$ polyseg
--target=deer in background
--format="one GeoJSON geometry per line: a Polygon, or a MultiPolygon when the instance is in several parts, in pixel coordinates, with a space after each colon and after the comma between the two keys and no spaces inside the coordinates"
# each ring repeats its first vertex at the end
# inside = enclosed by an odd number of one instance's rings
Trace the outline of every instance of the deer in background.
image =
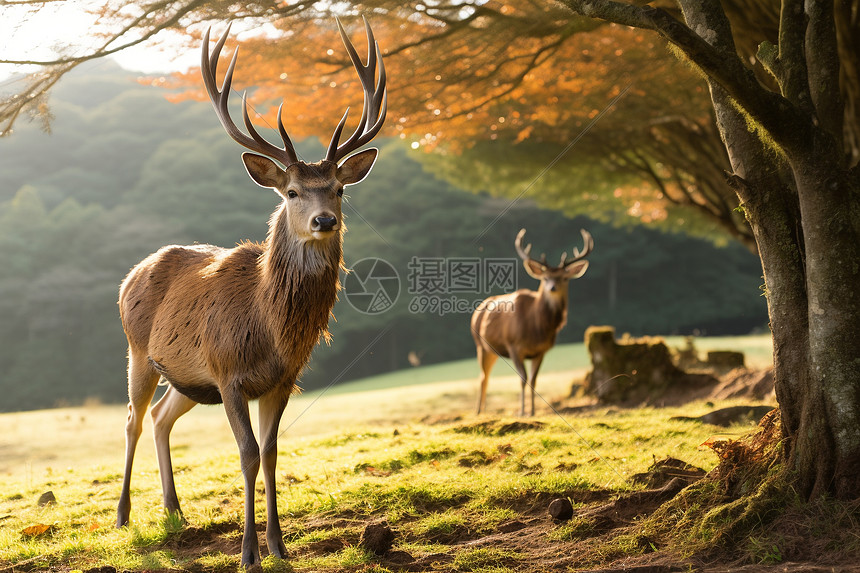
{"type": "Polygon", "coordinates": [[[489,297],[478,306],[471,317],[471,331],[477,350],[477,358],[481,369],[480,384],[477,413],[481,413],[485,404],[487,386],[491,370],[499,356],[511,359],[521,381],[520,415],[525,416],[526,383],[530,386],[531,392],[529,415],[533,416],[535,411],[535,388],[536,378],[545,353],[554,345],[557,334],[566,324],[568,299],[568,280],[581,277],[586,271],[589,263],[584,259],[593,249],[593,238],[585,229],[581,230],[584,243],[583,251],[574,248],[572,260],[567,261],[567,254],[563,253],[559,265],[555,267],[548,265],[544,254],[539,261],[530,257],[531,243],[523,249],[522,240],[526,230],[522,228],[516,237],[515,247],[529,275],[541,281],[537,291],[522,289],[512,293],[489,297]],[[531,376],[527,377],[525,363],[527,359],[531,359],[531,376]]]}
{"type": "Polygon", "coordinates": [[[118,507],[117,526],[128,524],[130,509],[130,479],[134,455],[145,414],[161,377],[169,383],[166,393],[152,408],[154,435],[165,508],[171,512],[180,512],[173,476],[168,437],[175,421],[198,403],[222,403],[238,445],[244,482],[245,513],[241,555],[242,565],[259,564],[260,556],[254,517],[255,482],[261,465],[265,487],[267,519],[266,536],[269,553],[284,559],[285,548],[279,523],[275,487],[278,430],[281,416],[313,349],[321,337],[328,339],[327,325],[340,286],[338,273],[342,265],[342,196],[344,187],[363,181],[376,160],[378,150],[371,148],[349,156],[379,133],[385,119],[387,103],[386,79],[381,52],[365,19],[369,61],[365,66],[338,20],[337,27],[364,89],[364,110],[356,130],[344,143],[338,144],[349,110],[344,114],[331,139],[325,158],[313,164],[299,160],[278,112],[278,130],[285,146],[281,148],[268,142],[252,127],[243,95],[243,116],[248,135],[235,126],[228,112],[228,99],[238,52],[234,53],[219,92],[216,82],[216,68],[229,26],[209,57],[209,31],[203,39],[201,69],[205,86],[222,126],[235,141],[254,152],[241,155],[246,169],[253,181],[278,193],[283,200],[270,218],[267,238],[262,244],[245,242],[230,250],[209,245],[168,246],[149,256],[130,271],[120,288],[119,304],[122,323],[129,343],[128,364],[129,413],[126,428],[126,458],[122,490],[118,507]],[[248,401],[259,399],[259,447],[252,430],[248,401]]]}

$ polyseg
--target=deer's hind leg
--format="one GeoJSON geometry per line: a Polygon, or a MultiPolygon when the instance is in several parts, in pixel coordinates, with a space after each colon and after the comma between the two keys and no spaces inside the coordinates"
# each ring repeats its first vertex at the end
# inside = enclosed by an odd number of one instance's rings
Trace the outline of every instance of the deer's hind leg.
{"type": "Polygon", "coordinates": [[[162,486],[164,507],[169,513],[178,512],[181,516],[181,511],[175,487],[169,442],[170,433],[176,420],[195,406],[196,402],[177,391],[174,387],[170,386],[158,402],[152,407],[151,414],[153,422],[153,431],[160,476],[162,486]]]}
{"type": "MultiPolygon", "coordinates": [[[[517,373],[519,374],[521,385],[520,408],[520,416],[523,417],[526,415],[525,399],[527,382],[527,376],[524,359],[517,354],[515,350],[512,347],[509,351],[509,355],[517,373]]],[[[533,397],[532,399],[532,406],[533,404],[533,397]]]]}
{"type": "Polygon", "coordinates": [[[487,349],[482,344],[477,344],[477,358],[481,369],[479,395],[476,414],[481,414],[485,404],[487,387],[490,373],[499,356],[496,353],[487,349]]]}
{"type": "Polygon", "coordinates": [[[544,356],[542,353],[531,360],[531,372],[529,378],[529,383],[531,396],[530,407],[530,417],[535,415],[535,393],[536,379],[544,356]]]}
{"type": "Polygon", "coordinates": [[[149,363],[148,358],[145,351],[138,351],[130,346],[129,351],[128,376],[128,392],[129,396],[128,415],[126,426],[126,455],[122,489],[117,511],[117,528],[128,524],[131,504],[130,499],[130,483],[133,461],[137,444],[141,433],[144,416],[154,395],[160,375],[149,363]]]}

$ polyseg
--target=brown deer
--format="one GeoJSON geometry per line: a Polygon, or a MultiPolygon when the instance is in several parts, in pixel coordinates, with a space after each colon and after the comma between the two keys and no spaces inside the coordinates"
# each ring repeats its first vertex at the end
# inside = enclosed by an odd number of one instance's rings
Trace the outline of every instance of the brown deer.
{"type": "Polygon", "coordinates": [[[238,52],[234,54],[219,92],[216,82],[216,68],[229,26],[209,56],[209,31],[203,39],[201,69],[205,86],[222,126],[233,139],[254,152],[241,155],[248,173],[258,185],[275,190],[283,200],[270,218],[267,238],[262,244],[246,242],[230,249],[206,245],[164,247],[135,266],[120,286],[120,314],[129,345],[128,366],[129,412],[126,430],[126,460],[117,520],[118,527],[129,523],[131,470],[144,416],[161,377],[170,385],[164,395],[152,408],[154,436],[166,510],[180,513],[173,477],[168,437],[175,421],[197,404],[222,404],[238,445],[245,490],[245,515],[241,559],[243,566],[261,562],[254,520],[254,486],[261,465],[265,487],[267,516],[266,537],[269,553],[282,558],[286,555],[277,510],[275,483],[278,429],[281,416],[313,349],[321,337],[328,338],[327,325],[340,285],[343,228],[341,210],[343,187],[363,181],[376,160],[377,150],[373,148],[348,156],[379,133],[385,119],[387,104],[386,77],[379,48],[365,19],[368,48],[368,65],[364,65],[338,20],[337,27],[364,89],[364,110],[356,130],[343,144],[338,144],[349,110],[344,114],[331,139],[325,158],[313,164],[299,160],[278,112],[278,128],[284,148],[268,143],[251,125],[243,95],[244,122],[250,137],[235,126],[228,112],[228,99],[238,52]],[[252,430],[247,401],[259,399],[259,447],[252,430]]]}
{"type": "Polygon", "coordinates": [[[537,291],[522,289],[512,293],[488,297],[475,310],[471,319],[471,331],[477,350],[477,358],[481,369],[480,388],[477,409],[478,415],[483,411],[490,372],[499,356],[510,358],[520,378],[521,384],[520,416],[525,416],[525,398],[527,381],[531,389],[530,416],[535,414],[535,381],[545,353],[554,345],[557,334],[566,324],[568,299],[568,280],[581,277],[586,271],[589,263],[584,258],[593,250],[593,239],[587,231],[581,230],[584,243],[583,251],[574,248],[572,260],[568,261],[566,253],[562,254],[561,261],[557,267],[548,265],[544,254],[539,261],[529,257],[531,243],[523,249],[522,240],[526,230],[522,229],[516,237],[515,247],[529,275],[541,281],[537,291]],[[531,359],[531,376],[527,377],[525,359],[531,359]]]}

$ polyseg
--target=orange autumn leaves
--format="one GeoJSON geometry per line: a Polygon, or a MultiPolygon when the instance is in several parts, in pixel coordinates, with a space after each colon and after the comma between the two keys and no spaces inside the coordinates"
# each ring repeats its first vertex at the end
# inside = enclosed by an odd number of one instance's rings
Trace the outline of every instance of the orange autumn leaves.
{"type": "MultiPolygon", "coordinates": [[[[709,99],[702,83],[691,70],[674,58],[655,35],[625,27],[576,18],[556,6],[521,1],[514,6],[490,2],[447,24],[405,8],[369,17],[383,54],[388,77],[388,118],[380,135],[398,137],[418,148],[460,155],[484,140],[507,144],[536,143],[563,146],[589,132],[577,145],[578,154],[599,163],[612,154],[644,149],[659,137],[659,125],[669,116],[683,116],[695,122],[710,122],[709,99]],[[613,107],[608,104],[623,94],[613,107]]],[[[283,121],[292,138],[316,137],[325,145],[346,108],[352,109],[345,131],[350,134],[361,114],[362,90],[331,18],[298,20],[294,18],[273,21],[264,34],[232,33],[220,61],[218,77],[222,77],[236,44],[241,46],[231,99],[238,105],[243,90],[249,89],[249,111],[254,124],[274,128],[278,105],[284,101],[283,121]]],[[[646,222],[664,219],[670,206],[660,191],[648,181],[614,190],[616,198],[629,216],[646,222]]],[[[367,47],[360,18],[343,18],[343,22],[362,59],[366,58],[367,47]]],[[[198,70],[176,78],[188,90],[178,98],[205,99],[198,70]]],[[[665,184],[669,190],[684,183],[677,178],[665,184]]],[[[224,29],[212,30],[217,37],[224,29]]]]}
{"type": "MultiPolygon", "coordinates": [[[[389,113],[383,135],[395,135],[431,148],[442,144],[453,150],[470,147],[474,141],[503,139],[518,142],[528,139],[564,143],[602,112],[613,97],[629,87],[623,107],[605,121],[630,126],[631,122],[647,122],[665,109],[689,108],[693,74],[677,63],[651,35],[616,25],[584,26],[572,20],[543,24],[546,29],[536,30],[527,23],[541,19],[532,13],[523,30],[504,20],[479,19],[454,31],[428,19],[371,18],[377,40],[383,50],[389,85],[389,113]],[[652,100],[656,95],[664,105],[658,110],[652,100]],[[670,83],[682,84],[674,91],[670,83]]],[[[298,22],[290,21],[275,22],[273,36],[243,38],[234,79],[235,100],[250,86],[249,106],[255,123],[274,127],[277,107],[284,100],[284,122],[292,137],[316,136],[325,142],[346,108],[352,108],[347,129],[355,125],[361,112],[362,91],[332,22],[298,22]]],[[[359,19],[344,21],[361,57],[367,56],[364,33],[359,19]]],[[[178,78],[191,90],[184,95],[205,100],[197,70],[178,78]]],[[[236,42],[235,34],[228,41],[218,69],[223,76],[236,42]]],[[[708,106],[697,104],[694,113],[704,115],[708,106]]]]}

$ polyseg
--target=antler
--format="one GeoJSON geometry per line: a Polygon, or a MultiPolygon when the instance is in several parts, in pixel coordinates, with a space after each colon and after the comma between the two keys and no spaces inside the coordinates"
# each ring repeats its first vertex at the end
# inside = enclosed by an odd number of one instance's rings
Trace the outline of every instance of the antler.
{"type": "MultiPolygon", "coordinates": [[[[340,22],[336,19],[341,37],[361,82],[364,94],[363,111],[360,121],[355,131],[342,145],[338,143],[349,112],[348,108],[335,130],[327,150],[325,159],[336,162],[373,139],[383,125],[387,111],[386,75],[380,49],[374,38],[369,22],[363,17],[368,41],[368,64],[364,65],[340,22]],[[379,73],[375,87],[377,61],[379,65],[379,73]]],[[[283,103],[279,106],[277,118],[279,132],[285,147],[280,148],[268,142],[253,128],[247,109],[246,94],[243,94],[243,120],[250,137],[241,131],[233,122],[228,111],[228,102],[234,70],[238,55],[238,47],[228,67],[220,92],[217,86],[216,75],[218,60],[230,30],[230,24],[219,40],[210,57],[209,50],[210,29],[204,35],[202,48],[201,71],[206,88],[221,124],[232,138],[244,147],[281,162],[285,166],[298,162],[297,154],[282,122],[283,103]]]]}
{"type": "MultiPolygon", "coordinates": [[[[566,252],[562,253],[561,260],[557,269],[565,268],[586,257],[593,250],[593,239],[589,232],[581,228],[581,233],[584,243],[584,249],[580,252],[575,246],[573,252],[573,259],[568,261],[566,252]]],[[[520,257],[525,261],[531,260],[548,267],[545,254],[540,255],[542,260],[538,261],[529,255],[532,245],[528,244],[524,249],[522,245],[522,240],[526,232],[525,227],[519,231],[515,241],[515,248],[520,257]]]]}
{"type": "Polygon", "coordinates": [[[575,246],[573,250],[573,256],[574,258],[566,262],[567,252],[563,253],[560,261],[559,268],[569,266],[578,261],[586,257],[592,250],[594,245],[592,237],[589,232],[584,229],[581,229],[581,233],[584,243],[583,251],[581,253],[575,246]]]}
{"type": "Polygon", "coordinates": [[[526,232],[526,228],[522,228],[519,232],[515,240],[515,248],[520,257],[525,261],[531,260],[536,262],[540,262],[540,264],[546,265],[545,255],[543,255],[541,261],[537,261],[530,256],[530,252],[532,245],[528,244],[524,249],[522,245],[522,240],[526,232]]]}
{"type": "Polygon", "coordinates": [[[334,132],[326,154],[326,159],[336,162],[373,139],[383,125],[387,111],[387,99],[386,76],[382,55],[367,19],[363,17],[368,43],[367,65],[363,64],[354,46],[349,39],[340,21],[335,19],[343,42],[360,79],[364,91],[363,111],[360,121],[354,132],[342,145],[337,145],[349,112],[349,107],[334,132]],[[377,60],[379,64],[379,75],[374,88],[377,60]]]}
{"type": "Polygon", "coordinates": [[[255,151],[280,162],[285,166],[298,162],[295,150],[282,122],[283,102],[278,110],[278,130],[283,141],[285,148],[280,148],[266,141],[254,128],[250,120],[247,109],[246,93],[242,97],[244,123],[251,137],[243,133],[232,121],[227,106],[232,83],[233,73],[238,55],[238,47],[234,53],[226,74],[220,92],[216,83],[216,73],[219,56],[228,36],[231,25],[228,25],[227,29],[216,44],[213,54],[209,55],[209,37],[211,28],[205,32],[202,45],[201,71],[205,86],[220,122],[230,136],[237,142],[250,150],[255,151]]]}

